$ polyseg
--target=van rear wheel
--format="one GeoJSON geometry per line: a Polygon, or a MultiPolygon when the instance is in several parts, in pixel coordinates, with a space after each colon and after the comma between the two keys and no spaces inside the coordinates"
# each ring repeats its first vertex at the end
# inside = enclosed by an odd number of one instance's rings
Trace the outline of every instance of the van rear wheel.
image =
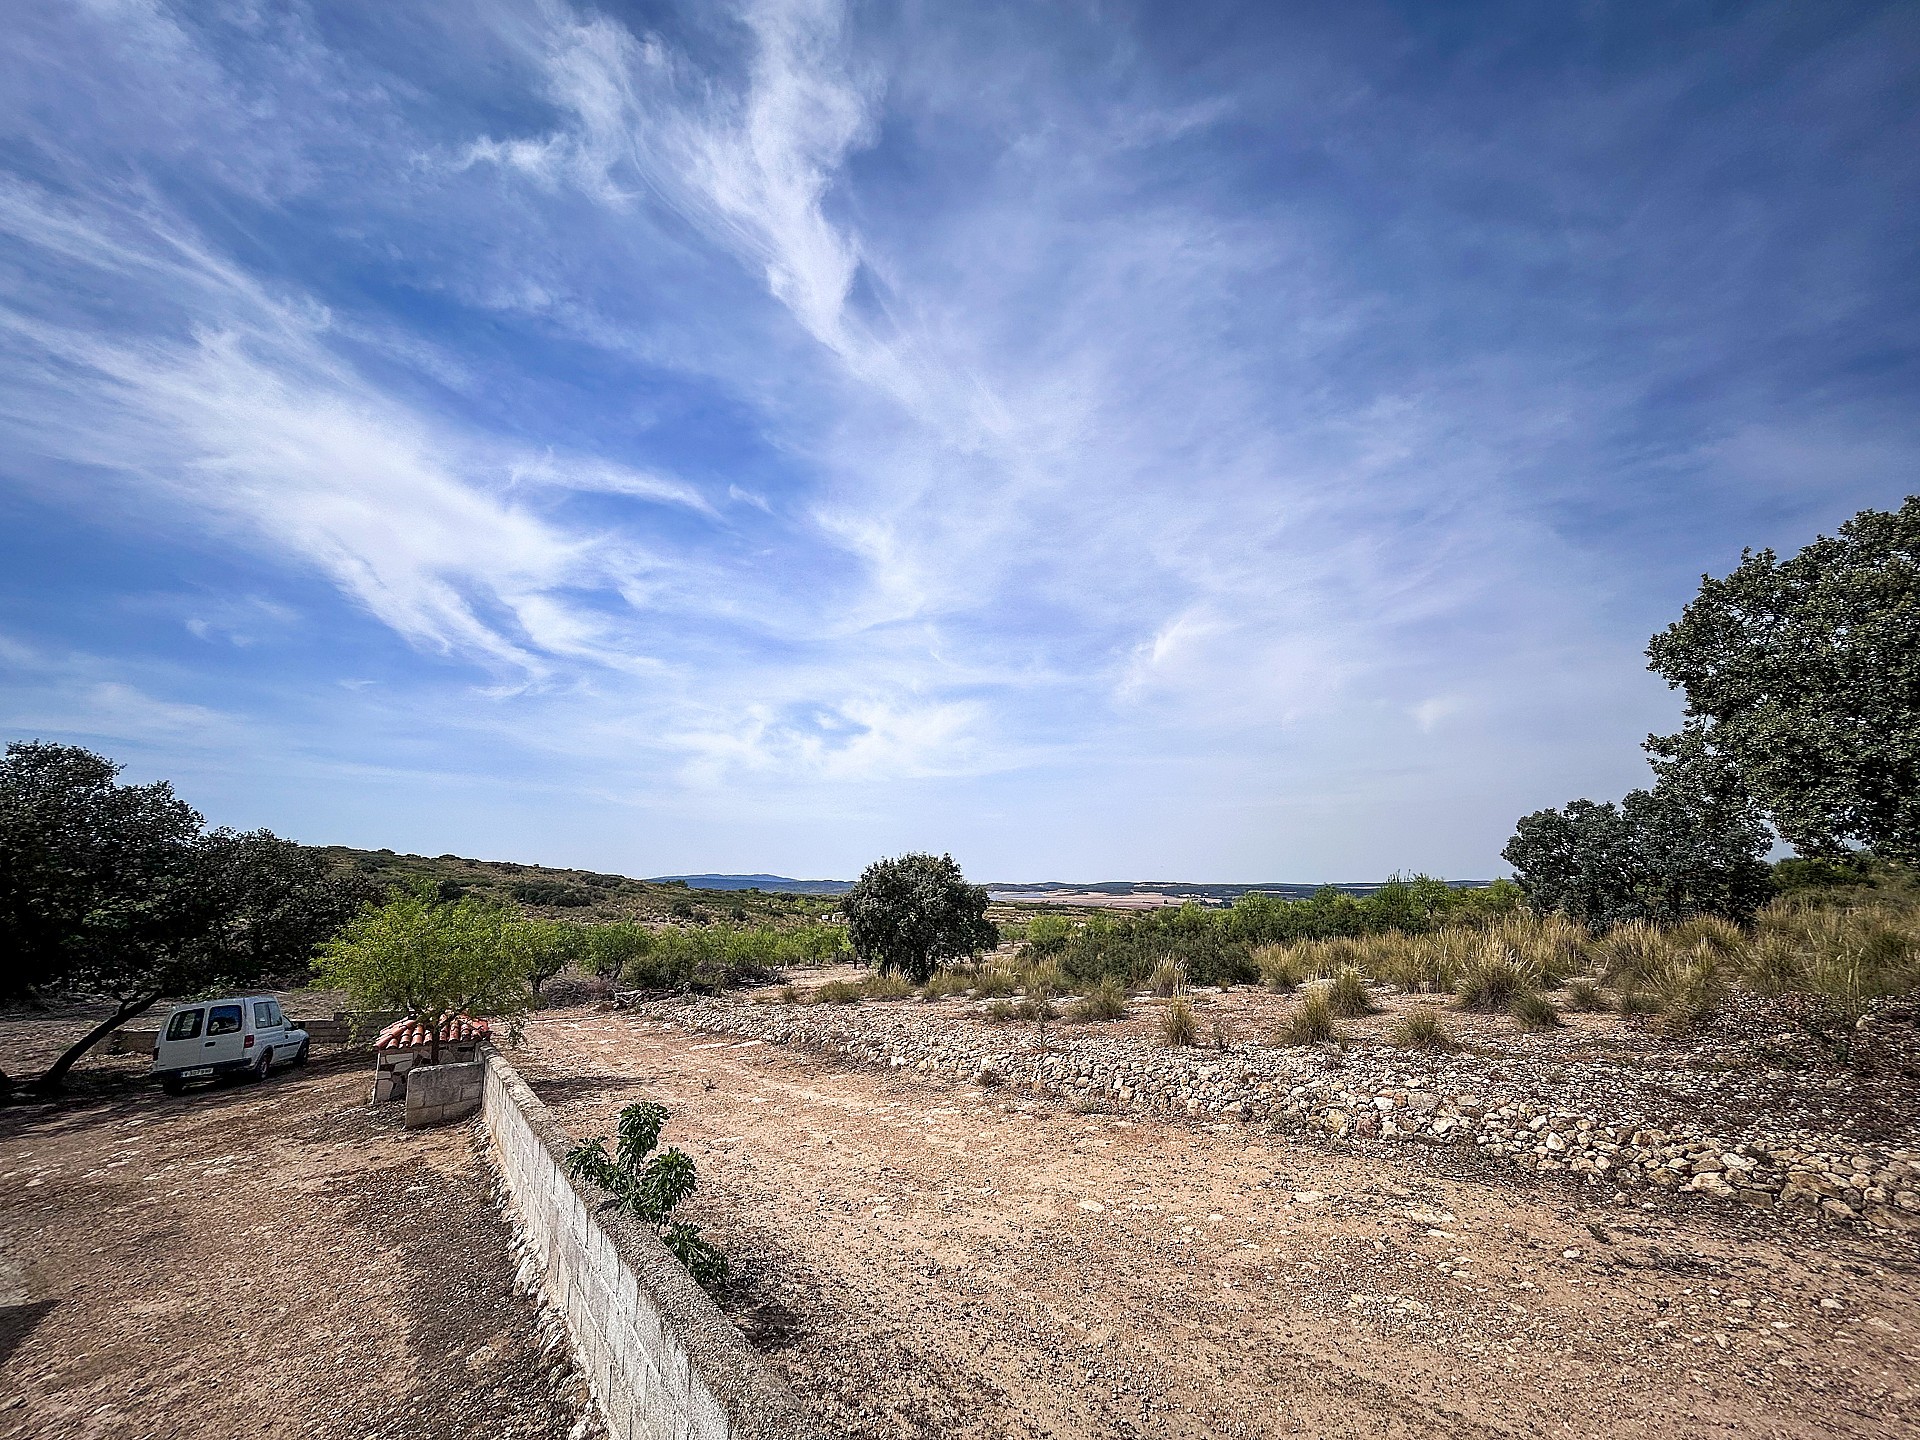
{"type": "Polygon", "coordinates": [[[180,1077],[173,1075],[162,1076],[160,1083],[163,1092],[171,1096],[177,1096],[183,1093],[185,1088],[185,1082],[180,1077]]]}
{"type": "Polygon", "coordinates": [[[263,1083],[267,1077],[271,1066],[272,1050],[263,1050],[259,1058],[251,1069],[249,1077],[253,1083],[263,1083]]]}

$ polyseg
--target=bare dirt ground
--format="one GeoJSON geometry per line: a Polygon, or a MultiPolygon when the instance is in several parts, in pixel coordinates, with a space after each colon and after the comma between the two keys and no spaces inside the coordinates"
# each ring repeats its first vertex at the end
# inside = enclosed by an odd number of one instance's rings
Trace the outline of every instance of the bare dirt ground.
{"type": "MultiPolygon", "coordinates": [[[[562,1352],[546,1350],[532,1303],[515,1293],[508,1238],[468,1126],[406,1133],[398,1108],[366,1105],[371,1066],[364,1052],[317,1053],[307,1071],[278,1072],[263,1085],[191,1090],[175,1100],[140,1082],[144,1058],[89,1060],[68,1104],[0,1109],[0,1436],[31,1440],[276,1434],[345,1440],[568,1436],[585,1397],[562,1352]]],[[[83,1026],[75,1014],[0,1017],[0,1063],[18,1075],[83,1026]]]]}
{"type": "Polygon", "coordinates": [[[671,1108],[666,1138],[697,1159],[702,1189],[689,1208],[736,1265],[722,1303],[841,1434],[877,1437],[1244,1437],[1289,1435],[1876,1436],[1920,1434],[1920,1260],[1910,1237],[1823,1226],[1787,1213],[1652,1201],[1617,1204],[1465,1151],[1306,1139],[1237,1124],[1211,1126],[1087,1113],[957,1082],[848,1068],[797,1048],[687,1034],[628,1015],[577,1011],[540,1017],[513,1058],[574,1134],[610,1133],[618,1107],[646,1094],[671,1108]]]}

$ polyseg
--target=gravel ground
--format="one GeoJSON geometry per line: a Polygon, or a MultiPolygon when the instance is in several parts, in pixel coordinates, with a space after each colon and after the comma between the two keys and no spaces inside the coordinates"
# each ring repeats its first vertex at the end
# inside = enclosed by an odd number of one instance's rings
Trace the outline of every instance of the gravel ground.
{"type": "MultiPolygon", "coordinates": [[[[569,1436],[580,1417],[585,1391],[514,1281],[509,1240],[470,1126],[406,1133],[397,1107],[368,1107],[369,1059],[353,1052],[253,1085],[194,1090],[175,1100],[138,1081],[142,1061],[91,1061],[68,1104],[0,1109],[0,1437],[40,1440],[270,1434],[346,1440],[569,1436]]],[[[0,1055],[31,1058],[79,1027],[81,1016],[0,1018],[0,1055]]]]}
{"type": "MultiPolygon", "coordinates": [[[[1655,1192],[1623,1202],[1563,1175],[1527,1175],[1474,1147],[1418,1146],[1198,1118],[1110,1113],[904,1068],[857,1067],[817,1049],[686,1029],[663,1006],[638,1014],[575,1012],[540,1017],[513,1058],[574,1134],[609,1133],[619,1106],[646,1094],[673,1111],[665,1138],[697,1159],[702,1190],[688,1208],[736,1265],[722,1303],[840,1434],[874,1437],[1160,1437],[1330,1435],[1882,1436],[1919,1433],[1920,1263],[1910,1236],[1655,1192]]],[[[893,1010],[923,1019],[938,1006],[863,1006],[864,1025],[893,1010]]]]}

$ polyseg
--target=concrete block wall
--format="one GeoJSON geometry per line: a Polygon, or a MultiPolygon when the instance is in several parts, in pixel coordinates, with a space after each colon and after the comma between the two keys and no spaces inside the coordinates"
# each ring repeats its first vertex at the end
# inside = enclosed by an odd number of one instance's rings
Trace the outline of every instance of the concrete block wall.
{"type": "Polygon", "coordinates": [[[544,1293],[564,1320],[613,1440],[825,1440],[826,1433],[674,1258],[651,1228],[601,1208],[605,1195],[571,1179],[563,1162],[571,1141],[550,1112],[502,1057],[491,1053],[485,1061],[483,1118],[519,1224],[541,1266],[544,1293]]]}
{"type": "Polygon", "coordinates": [[[405,1094],[405,1126],[410,1129],[468,1118],[480,1110],[484,1090],[485,1064],[475,1063],[416,1066],[408,1073],[405,1094]]]}

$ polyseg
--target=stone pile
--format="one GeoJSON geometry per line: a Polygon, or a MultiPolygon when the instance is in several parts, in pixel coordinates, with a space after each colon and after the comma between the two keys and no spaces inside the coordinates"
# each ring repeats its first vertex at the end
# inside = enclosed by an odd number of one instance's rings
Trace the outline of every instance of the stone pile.
{"type": "Polygon", "coordinates": [[[1654,1188],[1765,1207],[1799,1205],[1836,1220],[1859,1220],[1889,1228],[1920,1228],[1920,1148],[1868,1141],[1778,1110],[1734,1134],[1713,1103],[1729,1094],[1729,1077],[1651,1072],[1598,1062],[1526,1072],[1512,1058],[1465,1055],[1415,1056],[1396,1050],[1239,1046],[1226,1051],[1162,1048],[1138,1037],[1095,1033],[1053,1037],[1043,1049],[1029,1026],[1013,1032],[919,1006],[800,1007],[681,997],[637,1004],[635,1018],[707,1033],[822,1050],[863,1065],[1021,1089],[1104,1110],[1310,1128],[1343,1137],[1474,1147],[1532,1173],[1570,1175],[1625,1191],[1654,1188]]]}

